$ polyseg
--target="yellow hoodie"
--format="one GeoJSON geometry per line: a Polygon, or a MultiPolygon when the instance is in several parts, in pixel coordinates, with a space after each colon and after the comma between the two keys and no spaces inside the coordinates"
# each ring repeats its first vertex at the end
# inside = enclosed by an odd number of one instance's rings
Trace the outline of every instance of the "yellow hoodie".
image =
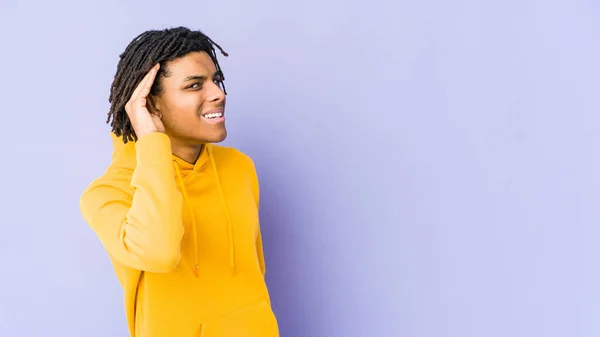
{"type": "Polygon", "coordinates": [[[276,318],[271,309],[269,296],[264,278],[265,268],[258,214],[259,192],[255,168],[251,159],[235,149],[207,144],[195,164],[190,164],[172,155],[170,139],[164,133],[151,133],[139,138],[137,142],[124,143],[111,132],[114,146],[112,162],[104,174],[92,182],[82,195],[80,202],[83,217],[95,232],[109,255],[120,283],[124,289],[126,313],[130,335],[136,337],[279,337],[276,318]]]}

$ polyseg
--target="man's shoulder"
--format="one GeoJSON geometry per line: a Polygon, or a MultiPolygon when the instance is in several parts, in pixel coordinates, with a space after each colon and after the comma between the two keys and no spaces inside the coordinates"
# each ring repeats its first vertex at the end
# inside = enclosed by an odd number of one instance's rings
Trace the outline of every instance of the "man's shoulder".
{"type": "Polygon", "coordinates": [[[105,189],[109,190],[125,192],[129,194],[133,194],[133,190],[130,183],[134,172],[132,169],[108,166],[104,173],[100,175],[95,178],[90,182],[85,190],[84,194],[89,191],[101,187],[105,189]]]}

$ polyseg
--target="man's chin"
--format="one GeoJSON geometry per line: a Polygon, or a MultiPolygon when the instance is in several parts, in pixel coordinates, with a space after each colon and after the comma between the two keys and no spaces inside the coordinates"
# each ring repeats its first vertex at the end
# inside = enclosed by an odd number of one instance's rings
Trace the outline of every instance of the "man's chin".
{"type": "Polygon", "coordinates": [[[227,131],[226,129],[222,129],[224,130],[218,134],[213,135],[213,136],[206,140],[210,143],[219,143],[224,141],[227,137],[227,131]]]}

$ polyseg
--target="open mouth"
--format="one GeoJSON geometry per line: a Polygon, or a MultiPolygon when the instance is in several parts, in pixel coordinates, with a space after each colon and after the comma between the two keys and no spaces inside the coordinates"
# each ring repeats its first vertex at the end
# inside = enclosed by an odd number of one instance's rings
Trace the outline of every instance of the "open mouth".
{"type": "Polygon", "coordinates": [[[212,110],[204,114],[202,114],[202,117],[208,120],[218,121],[224,117],[224,110],[222,109],[218,109],[216,110],[212,110]]]}

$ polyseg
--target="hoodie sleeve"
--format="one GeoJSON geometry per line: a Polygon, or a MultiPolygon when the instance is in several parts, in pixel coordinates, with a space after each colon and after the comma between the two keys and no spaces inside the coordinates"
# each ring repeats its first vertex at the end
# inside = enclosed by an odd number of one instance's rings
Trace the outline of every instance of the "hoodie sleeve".
{"type": "Polygon", "coordinates": [[[266,273],[266,269],[264,255],[262,243],[262,237],[260,229],[259,228],[257,240],[256,241],[257,253],[259,260],[261,271],[264,277],[266,273]]]}
{"type": "MultiPolygon", "coordinates": [[[[257,237],[256,242],[256,248],[260,266],[263,277],[266,273],[266,267],[263,248],[262,237],[260,226],[260,221],[259,221],[257,237]]],[[[260,191],[258,178],[254,163],[252,163],[253,186],[252,186],[257,207],[258,210],[260,201],[260,191]]]]}
{"type": "Polygon", "coordinates": [[[140,270],[154,272],[169,272],[175,268],[180,258],[180,245],[184,230],[182,223],[182,198],[175,183],[170,141],[167,135],[160,133],[152,133],[139,138],[135,145],[136,149],[137,165],[131,177],[131,171],[117,170],[110,172],[93,182],[85,191],[80,200],[80,207],[84,219],[96,233],[104,247],[115,260],[129,267],[140,270]]]}

